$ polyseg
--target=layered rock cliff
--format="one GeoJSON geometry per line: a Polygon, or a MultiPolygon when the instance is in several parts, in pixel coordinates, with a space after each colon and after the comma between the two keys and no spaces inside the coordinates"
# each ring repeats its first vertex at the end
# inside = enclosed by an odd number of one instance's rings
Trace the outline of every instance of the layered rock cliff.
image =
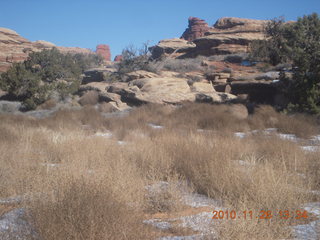
{"type": "Polygon", "coordinates": [[[50,49],[55,47],[64,53],[79,53],[91,54],[95,53],[88,49],[75,47],[62,47],[56,46],[52,43],[44,41],[40,41],[32,42],[20,36],[19,34],[12,30],[4,28],[0,28],[0,72],[6,71],[14,62],[18,62],[26,60],[30,52],[35,52],[40,51],[46,49],[50,49]]]}
{"type": "Polygon", "coordinates": [[[188,41],[192,41],[198,38],[203,37],[206,32],[209,31],[210,28],[208,24],[203,20],[199,18],[193,17],[189,17],[188,22],[189,22],[188,27],[182,35],[181,38],[186,40],[188,41]]]}
{"type": "MultiPolygon", "coordinates": [[[[195,57],[199,55],[209,56],[214,55],[232,54],[239,53],[246,53],[250,51],[249,46],[252,41],[257,40],[261,40],[265,38],[264,31],[265,26],[268,21],[264,20],[256,20],[239,18],[229,17],[221,18],[211,27],[203,20],[194,17],[190,17],[188,27],[182,35],[180,39],[188,42],[192,42],[187,49],[185,48],[186,42],[181,41],[168,51],[167,44],[163,43],[173,42],[173,39],[165,40],[160,41],[157,45],[151,48],[153,58],[158,58],[169,53],[176,52],[178,56],[185,57],[195,57]]],[[[174,42],[178,42],[176,39],[174,42]]]]}

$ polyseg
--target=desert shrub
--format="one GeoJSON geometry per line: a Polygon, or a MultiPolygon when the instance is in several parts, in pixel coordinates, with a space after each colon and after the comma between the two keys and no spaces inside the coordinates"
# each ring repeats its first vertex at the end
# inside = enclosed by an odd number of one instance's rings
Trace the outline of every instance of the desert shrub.
{"type": "Polygon", "coordinates": [[[66,186],[62,186],[57,192],[56,196],[50,198],[46,198],[45,201],[35,201],[31,209],[30,213],[34,220],[34,224],[38,230],[40,236],[44,239],[129,239],[144,239],[142,219],[140,215],[116,199],[108,189],[104,189],[97,184],[89,183],[81,180],[74,180],[66,186]]]}
{"type": "Polygon", "coordinates": [[[87,105],[94,105],[98,103],[99,99],[99,95],[97,91],[90,91],[86,93],[80,98],[79,102],[82,106],[87,105]]]}
{"type": "Polygon", "coordinates": [[[224,60],[225,61],[232,63],[241,63],[243,61],[243,57],[239,55],[229,55],[225,57],[224,60]]]}
{"type": "Polygon", "coordinates": [[[292,63],[293,76],[291,80],[282,73],[279,78],[285,83],[284,91],[290,100],[288,107],[288,111],[297,111],[308,112],[314,114],[320,113],[320,86],[319,88],[320,70],[319,64],[320,58],[320,20],[318,14],[314,13],[300,18],[295,22],[285,23],[283,18],[273,20],[268,23],[265,30],[266,36],[266,40],[257,42],[252,45],[252,55],[255,59],[266,61],[274,65],[281,63],[292,63]]]}
{"type": "Polygon", "coordinates": [[[85,69],[89,67],[100,63],[99,57],[89,55],[75,54],[62,54],[55,48],[39,52],[31,53],[25,62],[13,64],[11,68],[1,76],[0,83],[1,88],[16,98],[24,102],[24,106],[26,110],[32,109],[49,99],[52,94],[57,93],[62,99],[75,92],[78,90],[80,83],[80,76],[85,69]]]}
{"type": "Polygon", "coordinates": [[[201,64],[203,60],[203,57],[198,57],[196,58],[176,59],[169,58],[164,60],[163,68],[167,70],[182,73],[194,71],[200,71],[198,70],[202,69],[201,64]]]}
{"type": "Polygon", "coordinates": [[[139,49],[131,45],[125,48],[122,52],[122,60],[118,65],[118,72],[119,74],[123,74],[138,70],[147,70],[149,55],[148,44],[146,43],[139,49]]]}

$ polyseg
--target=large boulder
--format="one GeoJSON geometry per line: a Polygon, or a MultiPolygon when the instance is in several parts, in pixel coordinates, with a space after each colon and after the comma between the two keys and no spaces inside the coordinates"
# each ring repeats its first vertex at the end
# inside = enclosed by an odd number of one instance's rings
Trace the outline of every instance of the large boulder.
{"type": "Polygon", "coordinates": [[[111,74],[116,72],[116,69],[114,68],[94,68],[86,71],[85,70],[84,76],[82,80],[82,84],[86,84],[92,82],[98,82],[107,81],[111,74]]]}
{"type": "Polygon", "coordinates": [[[230,94],[224,93],[216,93],[210,84],[205,86],[201,86],[202,89],[198,88],[199,91],[195,91],[193,88],[188,85],[188,80],[183,78],[171,77],[158,77],[156,78],[147,78],[134,80],[130,82],[127,87],[119,86],[110,86],[107,90],[108,92],[117,94],[121,96],[121,101],[126,102],[129,106],[138,105],[146,103],[171,104],[180,104],[184,102],[215,102],[219,103],[226,102],[236,99],[236,96],[230,94]]]}
{"type": "Polygon", "coordinates": [[[212,84],[207,82],[194,82],[191,87],[191,90],[197,92],[210,93],[215,92],[215,90],[212,84]]]}
{"type": "Polygon", "coordinates": [[[135,79],[149,78],[153,78],[160,77],[157,74],[143,70],[136,70],[138,71],[134,71],[126,74],[126,80],[128,81],[137,80],[135,79]]]}
{"type": "Polygon", "coordinates": [[[193,43],[186,40],[177,38],[172,38],[174,39],[168,39],[162,40],[155,46],[149,48],[152,54],[152,58],[156,59],[161,57],[163,56],[167,56],[171,55],[178,56],[188,52],[192,49],[196,47],[197,46],[193,43]]]}

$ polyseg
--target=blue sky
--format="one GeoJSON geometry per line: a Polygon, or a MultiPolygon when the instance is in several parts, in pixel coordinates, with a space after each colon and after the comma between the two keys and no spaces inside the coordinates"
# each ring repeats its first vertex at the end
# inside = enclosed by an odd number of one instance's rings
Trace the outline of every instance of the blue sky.
{"type": "Polygon", "coordinates": [[[131,44],[138,47],[149,40],[153,45],[160,40],[167,38],[180,37],[187,26],[187,20],[189,16],[199,17],[207,21],[211,26],[218,18],[227,16],[260,19],[271,19],[275,17],[283,16],[288,20],[295,20],[299,17],[314,12],[320,13],[320,0],[269,0],[264,1],[252,0],[233,1],[228,0],[145,0],[21,0],[0,0],[0,27],[11,28],[29,40],[44,40],[52,42],[60,46],[75,46],[94,49],[97,44],[104,43],[110,45],[113,57],[121,52],[123,48],[131,44]]]}

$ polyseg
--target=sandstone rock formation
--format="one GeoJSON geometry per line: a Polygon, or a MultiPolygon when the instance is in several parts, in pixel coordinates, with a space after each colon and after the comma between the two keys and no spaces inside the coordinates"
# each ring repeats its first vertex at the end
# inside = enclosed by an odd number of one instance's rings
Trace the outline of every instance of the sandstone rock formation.
{"type": "Polygon", "coordinates": [[[155,46],[149,48],[152,54],[152,58],[156,59],[161,57],[170,55],[171,56],[178,56],[182,54],[180,53],[184,53],[184,54],[188,52],[197,46],[193,43],[187,41],[187,40],[176,38],[172,38],[174,39],[168,39],[162,40],[155,46]]]}
{"type": "Polygon", "coordinates": [[[188,41],[192,41],[196,39],[204,36],[204,35],[210,28],[207,23],[203,20],[195,17],[189,17],[188,21],[189,23],[188,27],[182,35],[181,38],[186,40],[188,41]]]}
{"type": "Polygon", "coordinates": [[[185,40],[187,42],[179,41],[176,39],[169,39],[160,41],[156,46],[150,48],[152,51],[153,58],[158,58],[176,52],[177,54],[173,57],[195,57],[199,55],[208,56],[241,53],[246,53],[250,51],[249,46],[252,41],[265,39],[264,30],[265,24],[269,21],[263,20],[257,20],[227,17],[219,19],[212,27],[209,27],[205,21],[198,18],[191,17],[189,20],[189,26],[181,36],[181,40],[185,40]],[[192,41],[192,45],[187,41],[192,41]]]}
{"type": "Polygon", "coordinates": [[[223,54],[246,53],[250,51],[249,46],[252,41],[257,40],[262,40],[266,38],[263,31],[267,21],[263,20],[256,20],[236,18],[221,18],[213,25],[215,26],[211,28],[204,34],[206,36],[195,39],[194,42],[196,45],[195,51],[190,55],[206,55],[206,56],[223,54]]]}
{"type": "Polygon", "coordinates": [[[40,51],[46,49],[50,49],[54,47],[65,53],[80,53],[93,54],[93,52],[88,49],[72,47],[60,47],[56,46],[52,43],[44,41],[40,41],[32,42],[20,36],[19,34],[12,30],[4,28],[0,28],[0,72],[4,72],[11,66],[13,62],[18,62],[26,60],[30,52],[35,52],[40,51]]]}
{"type": "Polygon", "coordinates": [[[101,45],[97,45],[96,49],[96,53],[103,57],[104,60],[107,61],[111,61],[111,54],[109,45],[103,44],[99,44],[101,45]]]}
{"type": "Polygon", "coordinates": [[[123,56],[121,55],[116,55],[114,59],[115,62],[121,62],[123,60],[123,56]]]}
{"type": "Polygon", "coordinates": [[[83,105],[93,102],[94,104],[97,98],[100,104],[106,102],[112,104],[113,107],[117,109],[126,109],[130,106],[137,106],[148,103],[167,104],[181,104],[185,102],[197,102],[220,103],[234,101],[237,97],[234,95],[227,93],[216,92],[212,85],[207,81],[194,83],[190,86],[187,78],[170,76],[163,76],[145,71],[136,71],[129,74],[129,82],[109,82],[105,81],[99,82],[90,82],[80,86],[79,93],[82,97],[79,102],[83,105]]]}

